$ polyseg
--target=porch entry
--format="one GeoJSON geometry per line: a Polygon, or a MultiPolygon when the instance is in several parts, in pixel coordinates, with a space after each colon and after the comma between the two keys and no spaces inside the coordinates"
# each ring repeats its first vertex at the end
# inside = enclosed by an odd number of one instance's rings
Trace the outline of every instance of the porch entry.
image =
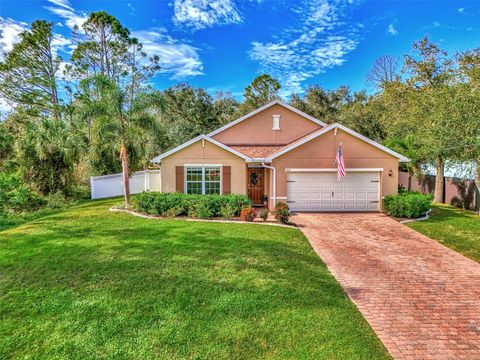
{"type": "Polygon", "coordinates": [[[264,177],[265,173],[265,169],[262,167],[256,167],[252,168],[248,168],[247,190],[247,194],[250,199],[255,206],[263,206],[263,200],[265,185],[265,181],[264,177]]]}

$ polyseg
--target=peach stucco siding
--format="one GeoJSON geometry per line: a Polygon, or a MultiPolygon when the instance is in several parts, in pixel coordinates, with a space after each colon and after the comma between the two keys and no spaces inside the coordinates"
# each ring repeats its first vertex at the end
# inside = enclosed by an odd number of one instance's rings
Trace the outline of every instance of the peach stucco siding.
{"type": "Polygon", "coordinates": [[[276,168],[277,174],[277,197],[287,197],[287,184],[286,180],[287,176],[286,168],[335,168],[334,160],[339,143],[343,143],[343,151],[345,164],[346,168],[383,168],[384,170],[381,175],[381,192],[382,196],[397,193],[398,181],[398,159],[379,149],[339,129],[334,143],[334,132],[333,130],[292,150],[273,160],[272,165],[276,168]],[[392,176],[388,176],[391,169],[393,173],[392,176]]]}
{"type": "Polygon", "coordinates": [[[162,192],[175,192],[175,170],[176,166],[183,166],[186,164],[218,164],[231,167],[231,193],[246,194],[246,165],[243,159],[207,141],[199,141],[163,159],[161,165],[161,178],[162,192]]]}
{"type": "Polygon", "coordinates": [[[213,138],[225,144],[233,145],[234,144],[260,144],[264,145],[277,144],[287,144],[313,131],[322,127],[298,114],[278,104],[270,107],[235,125],[213,136],[213,138]],[[273,124],[273,114],[280,114],[280,130],[272,130],[273,124]]]}

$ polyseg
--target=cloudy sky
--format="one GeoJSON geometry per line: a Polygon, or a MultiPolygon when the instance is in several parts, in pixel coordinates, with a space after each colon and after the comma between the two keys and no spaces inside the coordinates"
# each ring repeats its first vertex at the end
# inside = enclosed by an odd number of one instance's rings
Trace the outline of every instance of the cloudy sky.
{"type": "Polygon", "coordinates": [[[74,25],[81,25],[89,12],[104,10],[116,16],[143,43],[146,52],[160,55],[162,70],[154,79],[155,87],[162,89],[184,80],[213,92],[218,90],[229,91],[239,98],[246,87],[256,75],[266,72],[280,80],[284,96],[293,92],[301,93],[309,84],[317,83],[327,88],[335,88],[341,85],[348,85],[354,90],[365,88],[365,76],[375,58],[385,54],[400,56],[410,51],[412,42],[428,34],[435,43],[452,53],[469,48],[480,47],[480,1],[400,1],[262,0],[143,0],[139,1],[85,0],[81,1],[57,0],[0,0],[0,60],[18,39],[18,34],[34,20],[45,19],[55,23],[55,50],[67,61],[73,47],[68,37],[74,25]]]}

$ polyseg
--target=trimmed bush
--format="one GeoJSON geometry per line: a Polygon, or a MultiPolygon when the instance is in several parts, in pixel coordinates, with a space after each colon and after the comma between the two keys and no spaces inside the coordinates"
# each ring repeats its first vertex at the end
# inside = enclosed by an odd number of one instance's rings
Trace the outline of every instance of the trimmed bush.
{"type": "Polygon", "coordinates": [[[233,207],[230,203],[225,203],[221,208],[220,212],[222,216],[225,220],[229,220],[234,217],[234,213],[235,211],[233,207]]]}
{"type": "Polygon", "coordinates": [[[251,201],[244,195],[235,194],[223,195],[203,195],[176,193],[144,192],[135,196],[132,201],[133,207],[137,210],[148,214],[172,217],[173,216],[185,216],[202,218],[221,217],[229,217],[238,216],[242,208],[251,206],[251,201]]]}
{"type": "Polygon", "coordinates": [[[257,215],[255,209],[252,207],[247,207],[243,209],[242,209],[240,214],[240,218],[244,221],[246,221],[250,222],[254,220],[257,215]]]}
{"type": "Polygon", "coordinates": [[[415,192],[402,192],[397,195],[390,195],[385,197],[384,202],[384,208],[387,214],[395,217],[404,218],[415,218],[425,214],[431,207],[432,196],[427,194],[422,194],[415,192]]]}
{"type": "Polygon", "coordinates": [[[289,208],[287,204],[283,202],[280,202],[276,204],[275,211],[275,217],[278,222],[285,224],[287,224],[289,219],[290,213],[289,208]]]}

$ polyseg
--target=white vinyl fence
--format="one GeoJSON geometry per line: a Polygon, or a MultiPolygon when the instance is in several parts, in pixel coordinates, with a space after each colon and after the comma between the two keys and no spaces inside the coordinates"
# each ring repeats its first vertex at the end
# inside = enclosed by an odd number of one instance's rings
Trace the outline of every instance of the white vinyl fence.
{"type": "MultiPolygon", "coordinates": [[[[92,177],[90,178],[91,194],[91,199],[98,199],[119,196],[124,194],[123,183],[123,173],[114,174],[92,177]]],[[[144,191],[161,191],[161,170],[147,170],[133,173],[130,177],[130,193],[133,194],[140,193],[144,191]]]]}

